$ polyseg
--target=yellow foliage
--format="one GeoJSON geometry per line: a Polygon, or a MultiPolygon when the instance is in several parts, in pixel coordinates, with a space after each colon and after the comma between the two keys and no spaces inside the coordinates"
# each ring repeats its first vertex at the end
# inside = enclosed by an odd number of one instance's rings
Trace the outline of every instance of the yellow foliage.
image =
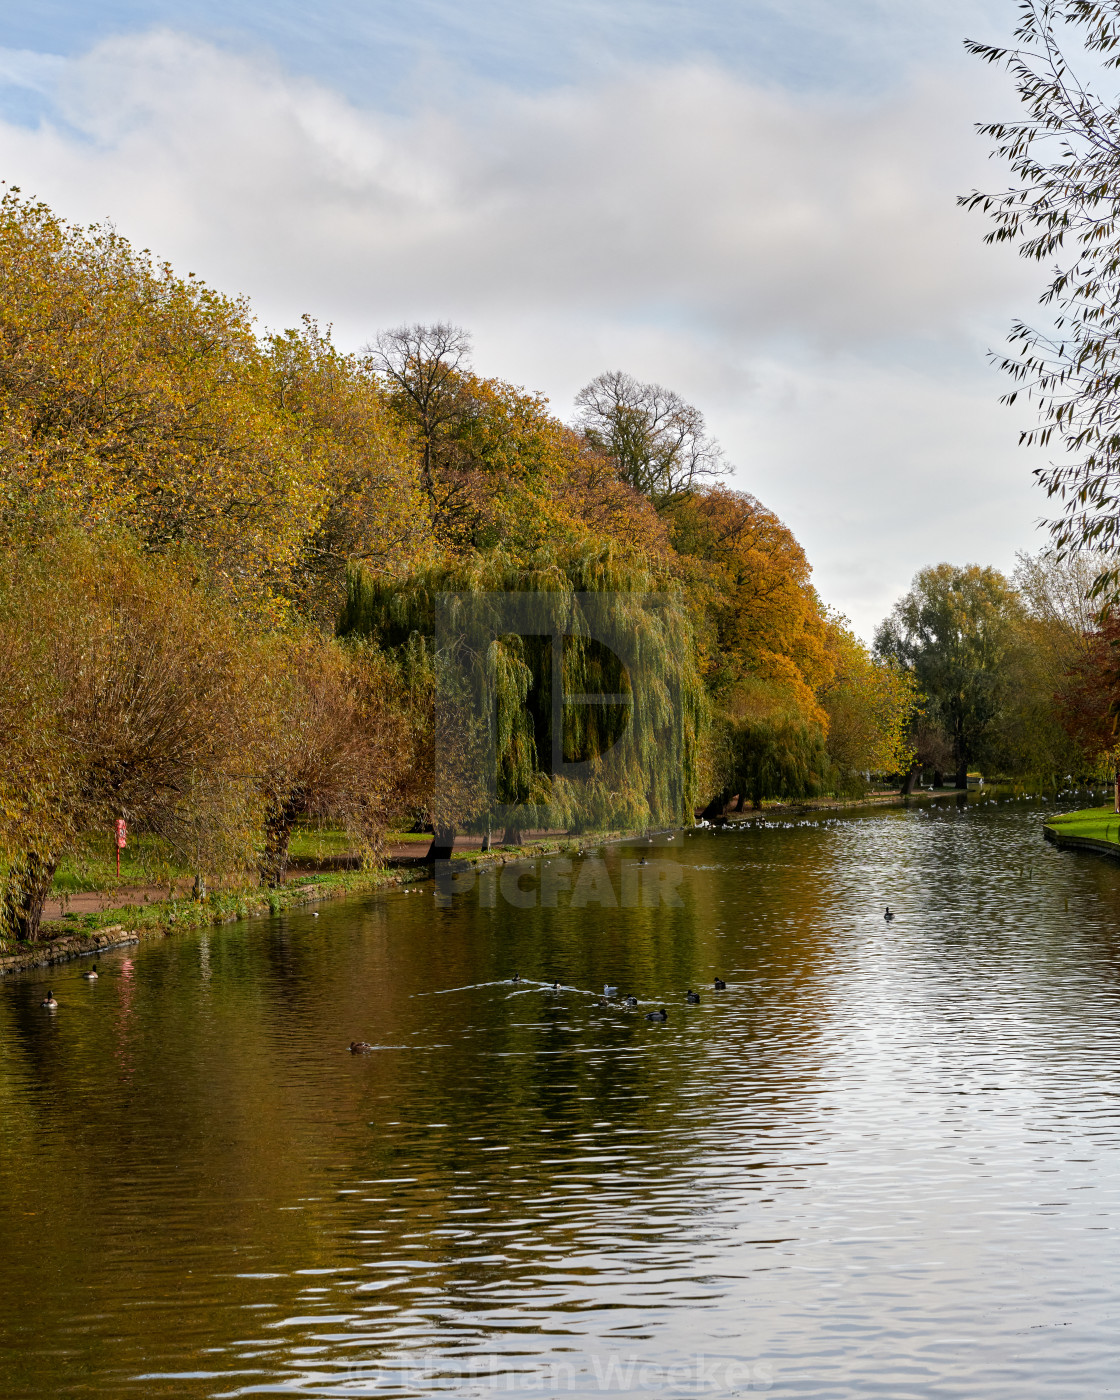
{"type": "Polygon", "coordinates": [[[271,368],[254,335],[247,306],[136,252],[112,230],[70,228],[41,204],[22,201],[13,189],[0,202],[0,506],[10,528],[54,513],[89,526],[108,523],[128,528],[151,549],[184,544],[205,553],[217,575],[236,596],[267,597],[285,586],[305,538],[321,519],[325,503],[324,462],[289,417],[276,411],[269,391],[271,368]]]}
{"type": "Polygon", "coordinates": [[[888,773],[908,771],[914,754],[910,734],[919,696],[912,672],[873,655],[847,625],[846,620],[833,614],[828,620],[827,643],[833,674],[818,692],[818,699],[828,718],[828,752],[843,773],[871,772],[888,773]]]}

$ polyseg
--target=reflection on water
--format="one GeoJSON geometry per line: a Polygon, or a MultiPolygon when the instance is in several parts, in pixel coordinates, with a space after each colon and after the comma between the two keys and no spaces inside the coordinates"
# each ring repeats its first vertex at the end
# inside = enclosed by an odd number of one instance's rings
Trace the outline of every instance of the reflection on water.
{"type": "MultiPolygon", "coordinates": [[[[0,1243],[0,1394],[11,1397],[607,1393],[765,1393],[803,1397],[1097,1396],[1113,1383],[1120,1227],[1120,867],[1043,845],[1039,803],[1011,802],[964,809],[948,804],[689,836],[677,844],[679,908],[480,905],[478,887],[441,909],[429,888],[132,948],[103,958],[98,982],[83,983],[78,963],[49,972],[59,1011],[40,1010],[46,973],[0,983],[0,1159],[8,1224],[0,1243]],[[604,983],[642,999],[637,1013],[597,1004],[604,983]],[[665,1004],[668,1022],[647,1023],[644,1011],[665,1004]],[[377,1048],[352,1057],[352,1038],[377,1048]]],[[[624,853],[604,853],[616,889],[624,853]]]]}

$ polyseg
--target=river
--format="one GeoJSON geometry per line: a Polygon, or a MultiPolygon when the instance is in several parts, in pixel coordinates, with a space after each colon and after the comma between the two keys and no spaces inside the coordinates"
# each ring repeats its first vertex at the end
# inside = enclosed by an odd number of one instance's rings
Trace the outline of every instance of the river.
{"type": "Polygon", "coordinates": [[[87,983],[82,962],[0,982],[0,1165],[6,1225],[0,1237],[0,1394],[6,1397],[721,1394],[840,1397],[1084,1398],[1113,1393],[1120,1357],[1120,865],[1044,844],[1040,799],[941,804],[771,822],[740,831],[691,833],[659,848],[601,850],[538,878],[460,892],[443,908],[431,885],[115,951],[87,983]],[[604,983],[642,999],[637,1013],[596,1004],[604,983]],[[59,1009],[39,1007],[49,984],[59,1009]],[[351,1056],[355,1037],[376,1049],[351,1056]]]}

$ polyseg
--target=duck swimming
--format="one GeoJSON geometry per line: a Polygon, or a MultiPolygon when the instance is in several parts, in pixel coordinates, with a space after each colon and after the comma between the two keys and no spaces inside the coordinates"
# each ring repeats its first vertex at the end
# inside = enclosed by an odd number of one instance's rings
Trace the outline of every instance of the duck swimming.
{"type": "Polygon", "coordinates": [[[884,916],[884,920],[887,922],[891,922],[895,916],[888,905],[885,909],[884,916]]]}
{"type": "Polygon", "coordinates": [[[714,990],[722,990],[726,989],[726,984],[725,980],[717,976],[714,980],[714,990]]]}
{"type": "Polygon", "coordinates": [[[357,1054],[372,1052],[373,1047],[370,1043],[363,1041],[351,1041],[349,1047],[350,1054],[357,1054]]]}
{"type": "Polygon", "coordinates": [[[510,979],[512,983],[516,984],[520,982],[521,978],[520,974],[514,974],[511,979],[510,979]]]}
{"type": "Polygon", "coordinates": [[[701,1000],[701,996],[690,988],[686,993],[686,1002],[689,1004],[699,1004],[701,1000]]]}
{"type": "Polygon", "coordinates": [[[612,997],[617,995],[618,991],[618,987],[609,984],[605,984],[603,990],[603,995],[606,997],[612,997]]]}
{"type": "Polygon", "coordinates": [[[656,1011],[652,1011],[646,1014],[647,1021],[654,1021],[663,1022],[667,1021],[667,1009],[663,1007],[656,1011]]]}
{"type": "Polygon", "coordinates": [[[58,1004],[53,994],[53,990],[48,990],[47,994],[41,1003],[42,1008],[55,1009],[58,1004]]]}
{"type": "Polygon", "coordinates": [[[99,975],[96,963],[91,968],[84,972],[82,974],[83,979],[92,981],[93,980],[97,980],[99,975]]]}
{"type": "Polygon", "coordinates": [[[630,995],[625,998],[624,1004],[630,1008],[636,1008],[638,1005],[638,1000],[636,996],[630,995]]]}

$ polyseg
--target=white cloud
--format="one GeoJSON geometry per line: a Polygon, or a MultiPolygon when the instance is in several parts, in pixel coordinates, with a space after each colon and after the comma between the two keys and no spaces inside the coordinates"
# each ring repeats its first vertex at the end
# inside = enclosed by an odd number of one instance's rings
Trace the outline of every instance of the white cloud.
{"type": "Polygon", "coordinates": [[[954,193],[992,175],[970,123],[1008,104],[989,74],[928,76],[905,92],[872,101],[797,97],[737,81],[713,66],[638,70],[530,97],[491,87],[460,111],[438,99],[406,119],[360,109],[315,82],[167,31],[105,42],[57,74],[58,118],[32,129],[2,125],[3,174],[74,219],[110,218],[128,236],[228,290],[248,291],[267,323],[290,323],[305,309],[335,323],[341,339],[357,345],[378,326],[403,320],[454,317],[477,331],[480,368],[549,390],[562,413],[578,385],[609,364],[672,384],[701,404],[743,470],[742,481],[779,508],[808,545],[822,591],[868,630],[912,572],[968,538],[970,557],[1007,560],[1040,510],[981,352],[1013,307],[1028,309],[1031,279],[1011,256],[981,246],[982,222],[955,209],[954,193]]]}

